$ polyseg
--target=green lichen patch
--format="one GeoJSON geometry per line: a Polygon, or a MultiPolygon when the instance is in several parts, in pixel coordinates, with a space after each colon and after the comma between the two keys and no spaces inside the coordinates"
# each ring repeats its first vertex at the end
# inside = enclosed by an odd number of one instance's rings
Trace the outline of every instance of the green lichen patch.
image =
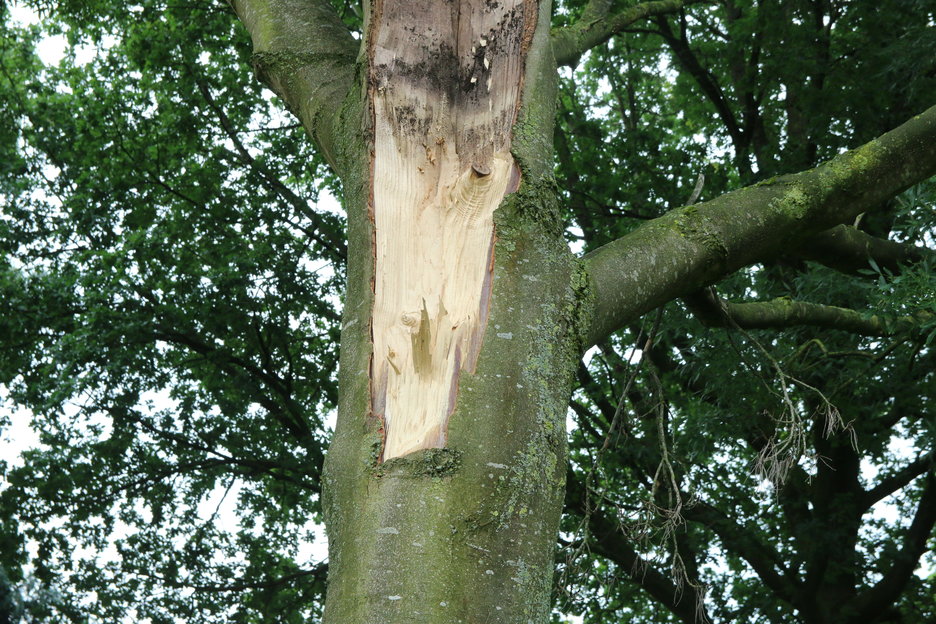
{"type": "Polygon", "coordinates": [[[776,201],[775,207],[790,217],[799,220],[807,217],[812,203],[809,197],[800,185],[794,184],[789,187],[781,198],[776,201]]]}
{"type": "Polygon", "coordinates": [[[355,60],[353,56],[341,53],[300,53],[291,51],[261,52],[252,53],[251,60],[255,73],[259,74],[265,71],[272,70],[283,72],[290,72],[303,67],[316,65],[324,61],[339,61],[346,62],[355,60]]]}
{"type": "MultiPolygon", "coordinates": [[[[560,241],[565,225],[561,210],[557,200],[558,188],[554,179],[550,178],[534,182],[524,182],[518,191],[508,196],[494,214],[494,221],[499,241],[509,241],[517,236],[529,236],[528,231],[539,231],[550,237],[554,237],[556,242],[560,241]]],[[[559,248],[565,251],[567,248],[563,242],[559,248]]]]}
{"type": "Polygon", "coordinates": [[[571,276],[570,286],[572,291],[570,298],[566,305],[566,316],[570,323],[570,329],[577,338],[576,348],[579,353],[584,353],[587,347],[587,338],[594,312],[594,293],[591,287],[586,264],[580,260],[576,260],[571,276]]]}

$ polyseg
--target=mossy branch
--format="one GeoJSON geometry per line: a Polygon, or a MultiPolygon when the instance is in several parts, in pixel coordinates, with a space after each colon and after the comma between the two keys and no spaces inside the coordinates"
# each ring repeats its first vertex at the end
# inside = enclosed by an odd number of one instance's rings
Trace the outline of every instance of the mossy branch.
{"type": "Polygon", "coordinates": [[[687,3],[683,0],[656,0],[639,4],[611,14],[613,0],[591,0],[586,7],[580,19],[570,26],[556,30],[552,35],[554,55],[558,66],[575,66],[585,52],[605,42],[628,26],[642,19],[649,17],[667,14],[680,10],[687,3]]]}
{"type": "Polygon", "coordinates": [[[849,225],[838,225],[808,239],[794,254],[804,259],[814,261],[846,274],[857,274],[870,266],[869,261],[873,260],[878,266],[895,274],[901,272],[901,265],[913,263],[935,255],[933,251],[926,248],[875,237],[849,225]]]}
{"type": "Polygon", "coordinates": [[[692,313],[705,325],[712,327],[736,327],[744,329],[763,329],[811,326],[834,329],[867,336],[887,336],[912,330],[927,320],[929,315],[923,315],[918,319],[907,317],[889,317],[877,315],[867,315],[851,309],[781,298],[768,301],[733,303],[720,298],[710,288],[682,298],[692,313]]]}
{"type": "Polygon", "coordinates": [[[255,74],[281,98],[300,121],[330,164],[341,175],[336,145],[341,124],[339,117],[342,104],[352,89],[355,63],[360,45],[340,20],[329,2],[322,0],[310,1],[288,0],[228,0],[250,35],[254,50],[252,61],[255,74]]]}
{"type": "Polygon", "coordinates": [[[648,311],[676,297],[688,295],[745,266],[771,259],[791,248],[798,248],[811,236],[843,223],[852,223],[857,215],[872,209],[907,188],[936,175],[936,105],[888,133],[815,168],[800,173],[778,177],[721,196],[708,202],[678,209],[646,223],[625,236],[585,256],[595,304],[588,340],[590,345],[648,311]]]}

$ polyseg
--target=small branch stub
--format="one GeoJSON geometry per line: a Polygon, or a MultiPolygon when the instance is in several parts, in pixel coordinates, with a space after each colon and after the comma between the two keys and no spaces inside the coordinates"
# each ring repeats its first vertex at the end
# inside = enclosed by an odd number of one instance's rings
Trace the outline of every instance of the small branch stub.
{"type": "Polygon", "coordinates": [[[485,177],[491,174],[491,170],[484,165],[476,163],[472,163],[472,170],[477,177],[485,177]]]}

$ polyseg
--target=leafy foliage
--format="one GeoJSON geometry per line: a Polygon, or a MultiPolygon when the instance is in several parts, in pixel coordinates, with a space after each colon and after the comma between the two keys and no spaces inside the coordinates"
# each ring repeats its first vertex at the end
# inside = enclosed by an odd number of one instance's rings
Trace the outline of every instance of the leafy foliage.
{"type": "Polygon", "coordinates": [[[54,608],[74,621],[150,618],[154,621],[254,621],[269,608],[296,613],[287,620],[311,616],[324,581],[324,566],[295,554],[319,513],[318,476],[326,434],[324,420],[336,399],[337,304],[344,255],[341,217],[316,208],[321,167],[301,131],[267,97],[244,69],[250,46],[226,10],[151,3],[131,8],[103,3],[95,11],[110,12],[110,20],[86,20],[81,12],[58,11],[42,26],[20,27],[7,22],[3,34],[4,144],[18,175],[3,177],[2,378],[10,402],[32,408],[41,446],[23,453],[22,465],[8,469],[2,498],[5,560],[14,582],[22,577],[18,564],[29,560],[37,581],[57,589],[54,608]],[[40,37],[60,32],[68,36],[69,51],[57,66],[44,66],[34,55],[40,37]],[[236,509],[235,530],[218,528],[212,506],[236,509]]]}

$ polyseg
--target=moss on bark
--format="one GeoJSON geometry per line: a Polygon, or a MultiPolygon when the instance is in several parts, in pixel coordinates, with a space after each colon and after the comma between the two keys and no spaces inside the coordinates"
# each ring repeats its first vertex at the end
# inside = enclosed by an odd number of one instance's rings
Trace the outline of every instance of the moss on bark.
{"type": "MultiPolygon", "coordinates": [[[[330,583],[326,609],[326,622],[547,622],[549,615],[555,541],[564,493],[566,466],[566,407],[588,308],[587,279],[563,240],[557,190],[551,176],[551,145],[555,75],[545,32],[536,31],[531,45],[513,151],[523,173],[520,189],[506,199],[495,214],[496,237],[490,314],[475,374],[462,374],[455,409],[450,418],[446,448],[421,451],[379,465],[381,422],[369,415],[370,329],[373,225],[367,212],[366,169],[346,159],[342,162],[353,174],[349,181],[349,264],[340,374],[341,396],[338,424],[326,462],[324,502],[330,543],[330,583]]],[[[360,138],[351,133],[338,143],[349,154],[359,154],[360,138]]],[[[541,20],[548,16],[549,6],[543,6],[541,20]]]]}

